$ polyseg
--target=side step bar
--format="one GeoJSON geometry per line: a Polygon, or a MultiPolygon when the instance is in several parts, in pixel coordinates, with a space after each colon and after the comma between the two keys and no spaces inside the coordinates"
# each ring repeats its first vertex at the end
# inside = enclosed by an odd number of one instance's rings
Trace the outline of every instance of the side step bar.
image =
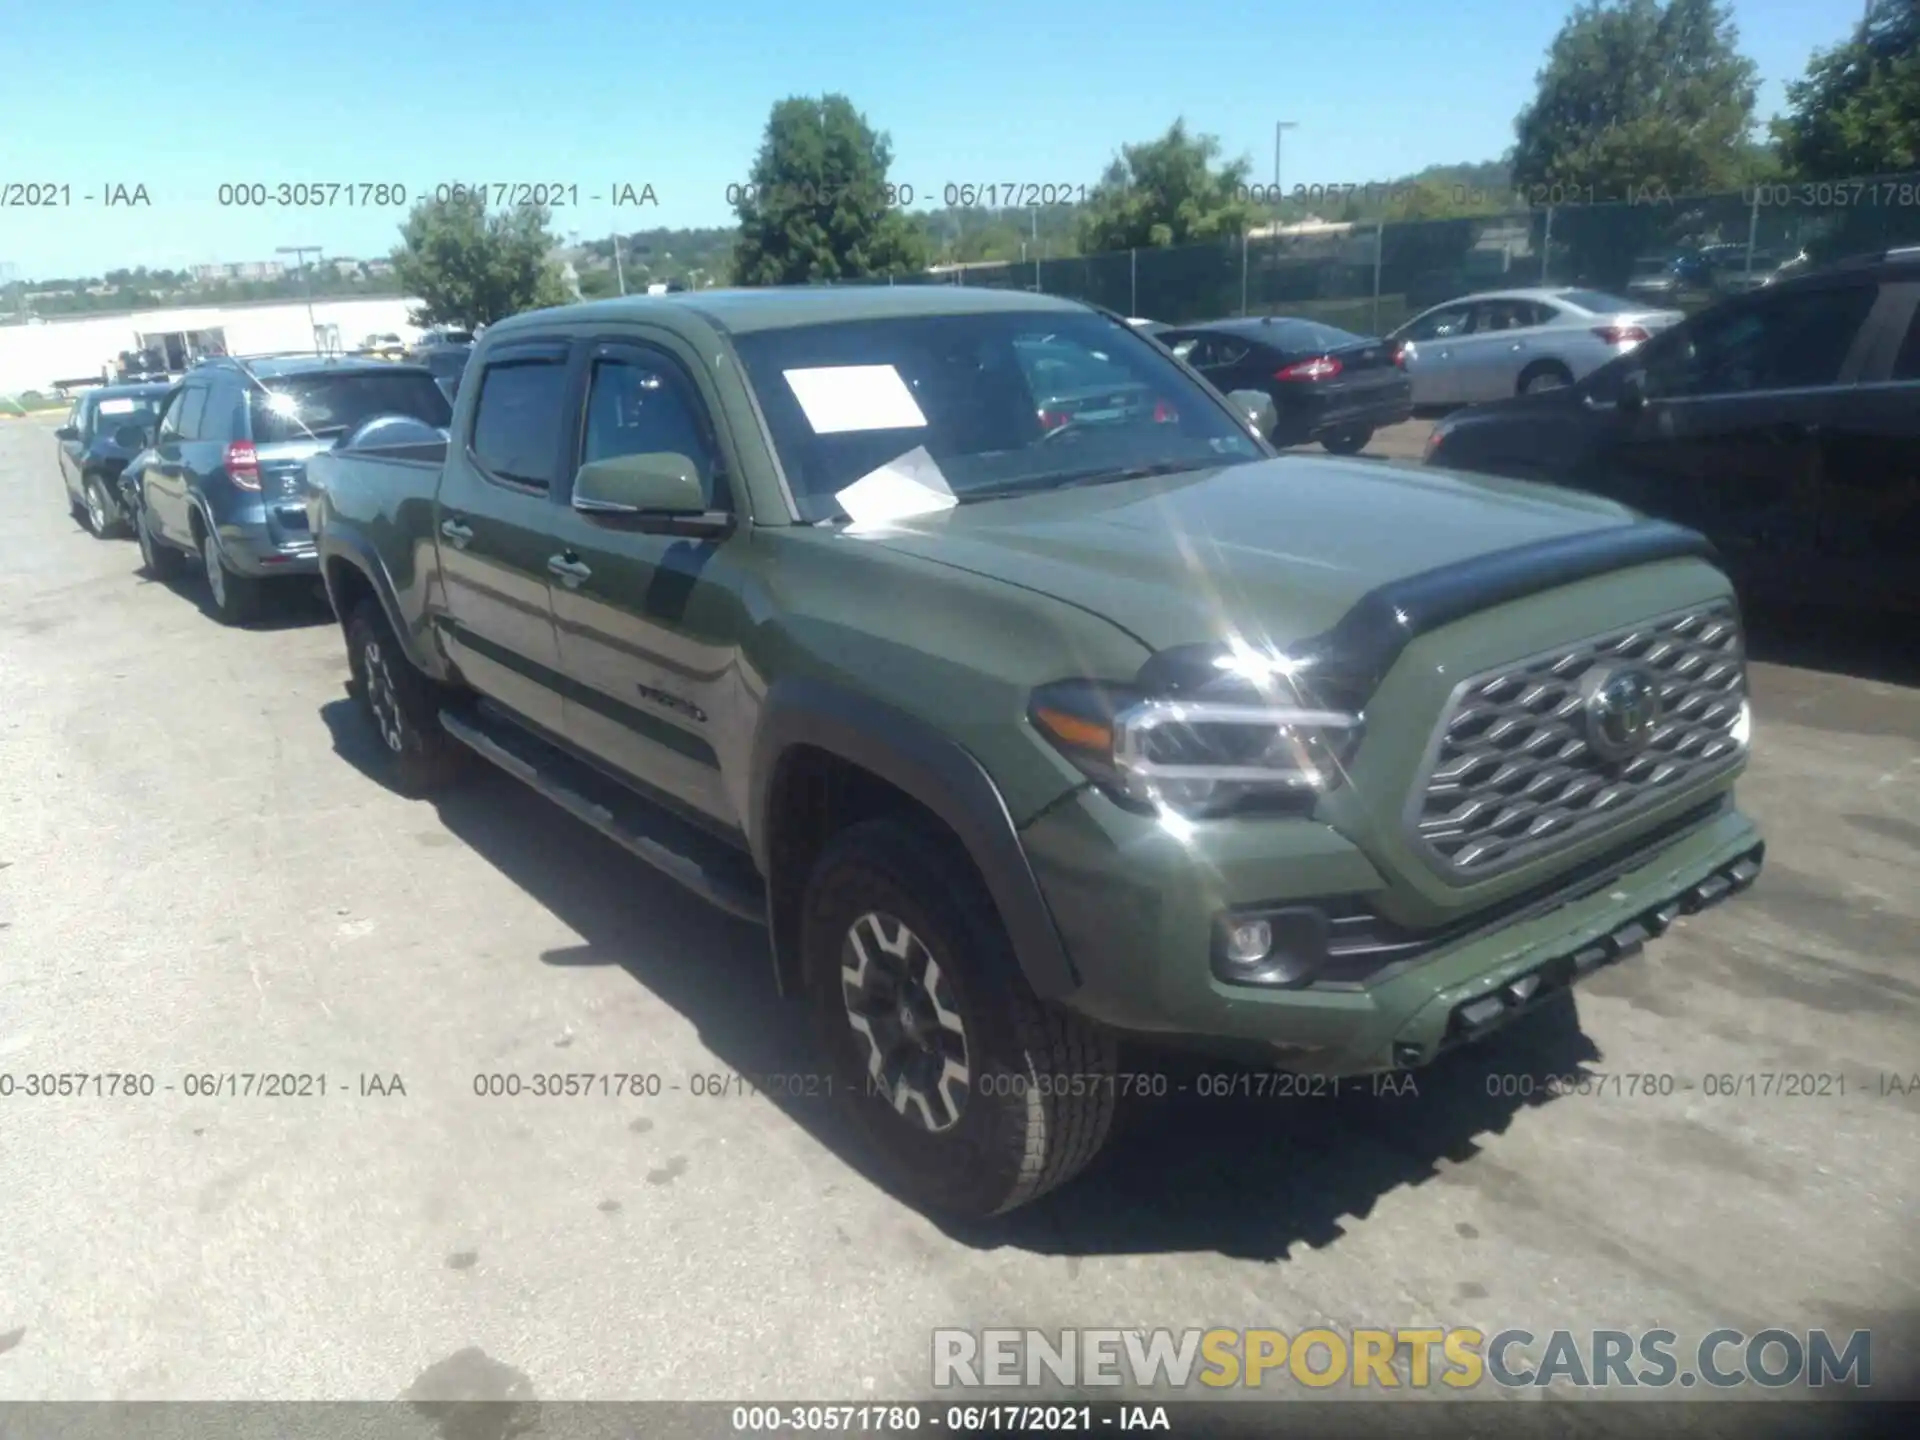
{"type": "Polygon", "coordinates": [[[442,711],[439,722],[449,735],[663,873],[731,915],[758,925],[766,924],[766,890],[749,856],[649,801],[503,717],[495,717],[483,709],[477,712],[442,711]]]}

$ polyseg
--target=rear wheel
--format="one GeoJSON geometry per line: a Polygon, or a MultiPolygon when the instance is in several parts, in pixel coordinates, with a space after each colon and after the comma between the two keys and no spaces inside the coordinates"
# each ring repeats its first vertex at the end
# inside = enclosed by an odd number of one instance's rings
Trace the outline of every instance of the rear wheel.
{"type": "Polygon", "coordinates": [[[1518,381],[1518,393],[1525,395],[1563,388],[1573,383],[1573,377],[1565,365],[1556,361],[1537,362],[1523,372],[1518,381]]]}
{"type": "Polygon", "coordinates": [[[215,612],[222,622],[229,625],[242,625],[258,618],[264,608],[264,582],[237,574],[229,568],[221,551],[216,533],[210,527],[203,533],[201,545],[203,566],[215,612]]]}
{"type": "Polygon", "coordinates": [[[990,895],[949,841],[918,826],[885,820],[855,824],[831,840],[807,882],[799,943],[809,999],[837,1089],[844,1091],[885,1179],[902,1196],[923,1209],[977,1219],[1013,1210],[1071,1179],[1096,1156],[1112,1127],[1117,1049],[1111,1035],[1040,1001],[1024,981],[990,895]]]}
{"type": "Polygon", "coordinates": [[[1370,428],[1357,428],[1343,431],[1324,437],[1321,442],[1328,452],[1338,455],[1353,455],[1362,451],[1372,438],[1374,431],[1370,428]]]}
{"type": "Polygon", "coordinates": [[[346,632],[354,694],[366,719],[379,737],[391,765],[394,788],[414,797],[447,783],[462,771],[467,752],[440,727],[439,712],[448,697],[444,688],[420,672],[405,655],[384,612],[375,600],[363,600],[349,616],[346,632]]]}
{"type": "Polygon", "coordinates": [[[87,477],[84,483],[85,517],[87,528],[94,537],[100,539],[116,538],[120,532],[121,525],[117,507],[108,494],[104,480],[97,475],[87,477]]]}

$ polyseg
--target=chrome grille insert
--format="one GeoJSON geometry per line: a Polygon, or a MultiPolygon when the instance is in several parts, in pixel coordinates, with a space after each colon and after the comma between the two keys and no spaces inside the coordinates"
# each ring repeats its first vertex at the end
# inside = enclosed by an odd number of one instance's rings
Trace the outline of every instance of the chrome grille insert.
{"type": "Polygon", "coordinates": [[[1600,832],[1737,764],[1742,751],[1733,733],[1746,693],[1743,638],[1734,608],[1724,603],[1670,615],[1474,677],[1458,686],[1444,715],[1409,813],[1410,839],[1445,876],[1478,881],[1600,832]],[[1638,738],[1638,751],[1614,763],[1604,759],[1591,742],[1596,684],[1617,669],[1651,681],[1660,698],[1657,713],[1638,738]]]}

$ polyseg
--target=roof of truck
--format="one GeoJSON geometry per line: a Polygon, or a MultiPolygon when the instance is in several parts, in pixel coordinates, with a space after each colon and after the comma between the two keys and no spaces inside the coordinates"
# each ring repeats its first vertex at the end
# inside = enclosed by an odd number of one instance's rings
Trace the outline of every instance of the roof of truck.
{"type": "Polygon", "coordinates": [[[852,286],[806,286],[704,290],[599,300],[516,315],[493,326],[488,333],[507,333],[577,320],[656,320],[691,311],[718,329],[734,334],[843,322],[921,316],[1003,312],[1066,312],[1085,308],[1074,300],[1024,291],[932,284],[887,285],[864,284],[852,286]]]}

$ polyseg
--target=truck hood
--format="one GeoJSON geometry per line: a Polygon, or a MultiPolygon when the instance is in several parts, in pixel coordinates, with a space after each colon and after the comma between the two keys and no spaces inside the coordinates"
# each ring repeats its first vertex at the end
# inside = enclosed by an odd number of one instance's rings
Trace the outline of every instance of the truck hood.
{"type": "Polygon", "coordinates": [[[1491,553],[1627,524],[1638,517],[1611,501],[1554,488],[1442,470],[1405,468],[1369,461],[1284,457],[1193,472],[966,504],[862,537],[870,543],[1040,592],[1108,619],[1154,649],[1233,637],[1281,648],[1329,629],[1367,593],[1384,584],[1491,553]]]}

